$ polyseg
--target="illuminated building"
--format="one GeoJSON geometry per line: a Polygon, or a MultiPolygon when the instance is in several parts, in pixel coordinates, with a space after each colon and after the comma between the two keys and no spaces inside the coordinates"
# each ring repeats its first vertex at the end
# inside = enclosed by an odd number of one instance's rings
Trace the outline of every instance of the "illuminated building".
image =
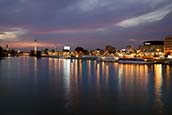
{"type": "Polygon", "coordinates": [[[164,53],[167,54],[168,53],[172,54],[172,36],[167,36],[164,41],[164,53]]]}
{"type": "Polygon", "coordinates": [[[63,58],[70,58],[71,57],[70,46],[64,46],[63,50],[62,54],[63,52],[63,58]]]}
{"type": "Polygon", "coordinates": [[[94,49],[96,50],[92,50],[91,53],[92,55],[97,56],[102,56],[105,52],[103,50],[99,49],[94,49]]]}
{"type": "Polygon", "coordinates": [[[66,51],[70,51],[70,46],[64,46],[63,50],[66,51]]]}
{"type": "Polygon", "coordinates": [[[142,46],[140,46],[139,50],[141,51],[141,55],[143,56],[150,57],[157,57],[162,56],[164,49],[164,41],[145,41],[142,46]]]}

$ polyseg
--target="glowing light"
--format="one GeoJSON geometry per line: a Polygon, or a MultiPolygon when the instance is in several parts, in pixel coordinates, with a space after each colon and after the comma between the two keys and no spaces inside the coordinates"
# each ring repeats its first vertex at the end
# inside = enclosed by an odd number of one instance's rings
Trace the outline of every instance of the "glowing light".
{"type": "Polygon", "coordinates": [[[70,46],[64,46],[64,50],[70,50],[70,46]]]}

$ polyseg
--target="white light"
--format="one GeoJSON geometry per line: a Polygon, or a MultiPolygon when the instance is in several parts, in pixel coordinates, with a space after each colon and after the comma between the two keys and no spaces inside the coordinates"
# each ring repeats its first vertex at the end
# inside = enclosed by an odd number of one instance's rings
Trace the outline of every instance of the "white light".
{"type": "Polygon", "coordinates": [[[172,55],[168,55],[167,59],[168,57],[168,59],[172,59],[172,55]]]}
{"type": "Polygon", "coordinates": [[[145,45],[149,45],[151,44],[146,42],[145,45]]]}
{"type": "Polygon", "coordinates": [[[70,46],[64,46],[64,50],[70,50],[70,46]]]}

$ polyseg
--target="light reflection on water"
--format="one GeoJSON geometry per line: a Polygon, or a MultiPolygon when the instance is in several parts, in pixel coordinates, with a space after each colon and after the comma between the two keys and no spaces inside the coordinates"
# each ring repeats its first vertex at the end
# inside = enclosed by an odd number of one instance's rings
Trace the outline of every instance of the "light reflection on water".
{"type": "Polygon", "coordinates": [[[154,88],[155,86],[155,108],[156,106],[155,110],[156,108],[158,113],[162,113],[163,109],[162,111],[163,107],[163,103],[161,99],[162,93],[162,87],[161,89],[162,85],[162,79],[163,81],[162,76],[162,65],[155,65],[154,68],[155,74],[154,78],[155,84],[154,88]]]}
{"type": "Polygon", "coordinates": [[[152,65],[145,65],[123,64],[113,63],[99,62],[88,60],[74,60],[66,59],[44,58],[40,59],[29,57],[20,57],[18,58],[8,58],[5,60],[0,61],[0,85],[1,89],[0,96],[1,100],[4,100],[0,105],[4,110],[11,109],[10,104],[19,106],[14,107],[16,112],[20,112],[20,107],[23,107],[23,111],[30,112],[39,112],[40,108],[44,110],[45,108],[48,113],[52,111],[57,112],[115,112],[119,113],[128,112],[137,112],[162,114],[170,112],[170,110],[172,99],[170,98],[172,95],[172,79],[171,81],[172,73],[172,65],[162,65],[158,64],[152,65]],[[21,103],[17,102],[22,98],[23,99],[21,103]],[[28,100],[32,97],[32,101],[28,100]],[[13,100],[13,104],[9,100],[13,100]]]}

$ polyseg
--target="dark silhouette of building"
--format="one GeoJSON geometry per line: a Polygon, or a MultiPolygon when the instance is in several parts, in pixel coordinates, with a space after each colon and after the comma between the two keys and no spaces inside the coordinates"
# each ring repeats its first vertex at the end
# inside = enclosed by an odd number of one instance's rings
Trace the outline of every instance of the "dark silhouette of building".
{"type": "Polygon", "coordinates": [[[144,44],[144,46],[163,46],[164,45],[164,41],[146,41],[142,44],[144,44]]]}

